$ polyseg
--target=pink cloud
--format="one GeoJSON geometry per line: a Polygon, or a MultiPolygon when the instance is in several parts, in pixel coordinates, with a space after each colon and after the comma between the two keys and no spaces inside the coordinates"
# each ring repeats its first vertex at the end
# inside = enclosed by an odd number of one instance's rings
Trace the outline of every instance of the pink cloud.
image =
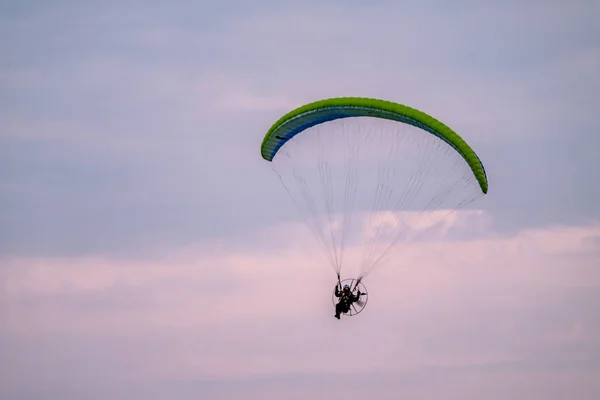
{"type": "MultiPolygon", "coordinates": [[[[480,324],[491,319],[489,314],[511,319],[510,313],[526,314],[530,303],[544,300],[544,290],[557,290],[570,285],[600,285],[600,272],[581,260],[565,269],[561,255],[584,254],[590,250],[586,239],[600,236],[600,225],[525,231],[513,237],[491,237],[469,241],[417,243],[404,249],[393,262],[370,276],[366,283],[371,292],[370,304],[359,317],[338,321],[333,318],[331,294],[335,277],[302,225],[287,225],[249,233],[247,237],[229,240],[269,240],[278,232],[280,241],[270,251],[246,249],[232,253],[212,242],[174,252],[167,261],[148,262],[118,261],[92,257],[72,259],[21,259],[3,260],[1,268],[3,285],[2,296],[3,312],[2,333],[14,335],[92,335],[118,341],[141,336],[146,337],[136,348],[143,360],[128,376],[136,379],[173,378],[177,376],[202,377],[244,376],[260,373],[291,372],[365,372],[380,368],[417,368],[429,365],[473,365],[519,360],[522,356],[517,347],[504,343],[492,344],[485,341],[477,346],[467,341],[471,335],[500,334],[506,340],[512,336],[509,328],[492,333],[480,324]],[[169,338],[164,349],[148,349],[153,341],[169,338]],[[433,352],[424,347],[432,339],[440,348],[433,352]],[[463,325],[478,332],[461,331],[463,325]],[[349,328],[352,335],[343,334],[349,328]]],[[[578,340],[587,321],[574,321],[580,328],[564,332],[561,324],[546,336],[578,340]]],[[[587,327],[584,335],[600,335],[599,327],[587,327]]]]}

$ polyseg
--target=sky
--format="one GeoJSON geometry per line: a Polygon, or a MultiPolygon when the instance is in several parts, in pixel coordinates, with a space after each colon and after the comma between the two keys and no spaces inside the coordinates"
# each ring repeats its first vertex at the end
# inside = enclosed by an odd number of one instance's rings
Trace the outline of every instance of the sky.
{"type": "Polygon", "coordinates": [[[0,398],[5,399],[245,399],[364,399],[597,399],[600,388],[600,131],[600,2],[579,0],[477,1],[273,1],[269,0],[173,1],[0,1],[0,398]],[[446,234],[408,245],[394,260],[368,277],[369,304],[359,316],[335,320],[330,296],[336,277],[266,161],[260,157],[260,142],[272,123],[285,113],[310,101],[339,96],[375,97],[406,104],[435,116],[460,133],[484,162],[490,183],[489,193],[450,221],[446,234]]]}

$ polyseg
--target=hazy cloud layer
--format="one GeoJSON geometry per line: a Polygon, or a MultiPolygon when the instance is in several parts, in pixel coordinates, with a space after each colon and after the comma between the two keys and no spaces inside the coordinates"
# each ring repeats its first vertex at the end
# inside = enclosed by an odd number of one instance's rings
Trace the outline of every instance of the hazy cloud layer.
{"type": "Polygon", "coordinates": [[[250,398],[278,398],[290,390],[323,399],[341,382],[349,398],[409,395],[424,398],[475,398],[484,395],[519,398],[554,394],[552,398],[567,398],[572,387],[579,387],[578,398],[591,399],[600,387],[591,377],[600,372],[600,320],[596,311],[600,282],[598,242],[600,238],[600,225],[596,225],[524,231],[514,236],[449,242],[437,241],[414,246],[367,281],[371,296],[366,311],[358,317],[334,320],[330,294],[333,281],[312,239],[302,226],[285,226],[251,233],[256,242],[269,242],[273,232],[287,233],[274,249],[226,251],[214,242],[183,249],[161,261],[134,263],[97,258],[53,259],[7,259],[2,262],[3,323],[0,335],[6,362],[2,366],[4,393],[27,399],[55,389],[57,395],[166,398],[171,392],[188,399],[206,391],[216,397],[245,393],[250,398]]]}
{"type": "Polygon", "coordinates": [[[591,217],[598,218],[599,191],[591,182],[598,180],[598,129],[596,111],[600,106],[597,7],[595,2],[532,2],[495,5],[465,1],[449,7],[441,2],[310,3],[226,2],[215,5],[184,3],[174,8],[155,3],[109,3],[103,7],[63,1],[52,7],[36,3],[6,6],[0,45],[3,53],[0,103],[2,124],[0,170],[2,225],[0,248],[6,254],[86,254],[90,252],[139,254],[158,245],[173,245],[293,217],[280,189],[258,151],[262,135],[281,114],[302,103],[329,96],[358,95],[388,98],[426,110],[462,133],[484,159],[491,180],[490,195],[484,206],[497,216],[498,229],[514,231],[523,226],[584,222],[591,217]]]}

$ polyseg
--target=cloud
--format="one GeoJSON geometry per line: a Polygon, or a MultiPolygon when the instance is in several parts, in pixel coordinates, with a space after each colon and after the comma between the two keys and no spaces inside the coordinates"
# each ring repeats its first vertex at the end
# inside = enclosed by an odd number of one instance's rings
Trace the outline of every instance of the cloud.
{"type": "Polygon", "coordinates": [[[385,1],[376,4],[318,2],[287,5],[238,1],[209,6],[184,3],[176,8],[153,4],[139,8],[133,3],[94,9],[61,2],[56,8],[20,5],[5,15],[0,44],[4,54],[0,77],[0,183],[3,187],[0,244],[2,254],[62,256],[91,252],[144,254],[163,244],[180,245],[205,237],[276,222],[290,215],[257,150],[265,132],[283,113],[300,104],[330,96],[357,95],[387,98],[425,110],[459,131],[484,160],[491,181],[487,210],[497,215],[495,229],[513,232],[524,227],[558,223],[578,224],[597,217],[598,189],[589,183],[597,180],[596,128],[597,79],[595,72],[597,19],[591,2],[533,2],[502,5],[459,3],[450,8],[438,2],[399,4],[385,1]]]}
{"type": "MultiPolygon", "coordinates": [[[[597,248],[592,245],[600,236],[600,224],[523,231],[514,236],[417,243],[404,249],[392,262],[369,277],[366,283],[371,295],[366,311],[358,317],[336,321],[332,315],[331,293],[334,275],[303,225],[276,226],[223,240],[214,240],[168,253],[153,262],[106,259],[102,257],[40,259],[4,259],[2,263],[2,321],[0,339],[10,346],[10,364],[2,366],[10,380],[4,386],[26,393],[19,383],[44,375],[47,386],[79,388],[79,384],[67,381],[67,372],[83,382],[93,382],[89,370],[77,372],[74,368],[83,359],[103,370],[100,381],[107,390],[145,382],[215,379],[241,383],[266,378],[274,388],[285,373],[301,378],[305,374],[339,375],[349,380],[355,374],[384,379],[386,370],[421,375],[442,368],[457,374],[466,369],[481,377],[499,367],[503,374],[518,367],[535,379],[536,371],[577,370],[587,364],[596,369],[592,355],[600,344],[600,323],[594,309],[600,284],[597,248]],[[61,369],[47,369],[59,361],[61,369]],[[64,355],[49,349],[64,348],[64,355]],[[574,264],[572,255],[581,256],[574,264]]],[[[584,378],[580,374],[564,385],[584,378]]],[[[359,250],[349,249],[350,258],[359,250]]]]}

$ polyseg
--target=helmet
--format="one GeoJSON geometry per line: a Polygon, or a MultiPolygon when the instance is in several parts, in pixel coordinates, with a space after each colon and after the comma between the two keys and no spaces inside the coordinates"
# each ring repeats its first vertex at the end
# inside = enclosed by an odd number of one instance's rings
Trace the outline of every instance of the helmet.
{"type": "Polygon", "coordinates": [[[349,290],[350,289],[349,285],[345,284],[343,288],[343,290],[349,290]]]}

